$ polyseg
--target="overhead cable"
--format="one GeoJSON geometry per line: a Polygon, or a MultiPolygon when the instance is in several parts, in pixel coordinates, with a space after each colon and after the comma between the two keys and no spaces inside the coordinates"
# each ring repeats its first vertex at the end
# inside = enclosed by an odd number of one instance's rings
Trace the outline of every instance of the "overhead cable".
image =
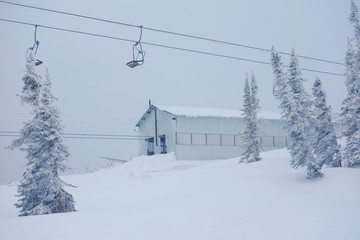
{"type": "MultiPolygon", "coordinates": [[[[184,48],[173,46],[154,43],[148,42],[142,42],[142,44],[158,47],[176,50],[195,53],[200,54],[236,60],[244,61],[261,64],[267,65],[271,65],[271,63],[262,61],[245,58],[238,57],[221,54],[202,51],[192,49],[184,48]]],[[[8,19],[0,18],[0,21],[10,22],[13,23],[31,26],[35,26],[54,30],[80,34],[85,35],[104,38],[116,40],[136,43],[136,41],[128,39],[122,38],[106,35],[87,32],[69,29],[37,24],[20,21],[12,20],[8,19]]],[[[330,75],[341,76],[345,76],[342,74],[336,73],[311,69],[299,68],[304,71],[320,73],[330,75]]]]}
{"type": "MultiPolygon", "coordinates": [[[[102,140],[100,139],[109,140],[146,140],[144,139],[151,137],[149,136],[130,135],[122,134],[102,134],[82,133],[64,133],[62,138],[77,139],[91,139],[102,140]]],[[[14,131],[0,131],[0,136],[9,137],[16,137],[20,136],[20,132],[14,131]]]]}
{"type": "MultiPolygon", "coordinates": [[[[76,17],[88,19],[98,21],[115,24],[121,25],[129,27],[139,28],[141,27],[145,30],[153,31],[168,34],[184,37],[207,41],[234,46],[240,47],[247,48],[260,51],[271,52],[271,50],[269,49],[258,47],[242,44],[231,42],[202,37],[188,34],[180,33],[172,31],[164,30],[142,26],[116,21],[84,15],[78,14],[62,11],[44,8],[23,4],[11,2],[0,0],[0,3],[10,4],[13,5],[28,8],[44,11],[60,14],[76,17]]],[[[335,61],[318,58],[302,55],[298,55],[299,58],[323,62],[340,65],[344,65],[343,63],[335,61]]],[[[291,53],[278,51],[280,54],[285,55],[291,56],[291,53]]]]}

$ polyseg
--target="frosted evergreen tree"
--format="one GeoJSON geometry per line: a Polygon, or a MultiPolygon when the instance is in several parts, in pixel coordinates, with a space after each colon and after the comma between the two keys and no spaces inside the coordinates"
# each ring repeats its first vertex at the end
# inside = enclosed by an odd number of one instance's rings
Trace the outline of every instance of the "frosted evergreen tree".
{"type": "Polygon", "coordinates": [[[36,73],[35,70],[35,57],[32,51],[31,51],[27,54],[26,63],[26,73],[22,80],[24,83],[23,89],[22,90],[22,94],[20,95],[21,103],[24,104],[28,104],[33,110],[37,107],[39,106],[40,88],[41,90],[42,81],[41,76],[36,73]]]}
{"type": "MultiPolygon", "coordinates": [[[[293,101],[294,95],[290,85],[288,83],[288,73],[284,69],[283,64],[281,60],[281,55],[276,51],[273,46],[271,54],[271,61],[273,69],[274,77],[274,87],[273,91],[275,96],[280,102],[279,106],[281,110],[281,118],[285,123],[285,128],[288,133],[287,140],[288,144],[287,147],[289,151],[294,144],[292,141],[293,140],[290,136],[290,130],[289,126],[291,118],[292,113],[296,108],[296,102],[293,101]]],[[[291,165],[296,168],[304,165],[304,163],[297,166],[291,165]]]]}
{"type": "Polygon", "coordinates": [[[20,131],[20,137],[12,142],[11,148],[19,148],[26,153],[27,163],[26,171],[25,171],[18,187],[18,195],[19,199],[15,206],[22,209],[20,211],[20,216],[34,215],[56,213],[75,211],[73,196],[64,190],[65,183],[61,180],[58,174],[59,170],[64,169],[63,161],[67,159],[69,155],[67,148],[62,142],[62,127],[58,111],[52,104],[55,99],[51,93],[51,85],[50,76],[47,71],[45,82],[35,71],[35,58],[31,51],[27,56],[26,68],[27,72],[23,78],[24,86],[20,97],[22,102],[31,106],[34,119],[27,121],[20,131]]]}
{"type": "Polygon", "coordinates": [[[258,118],[257,116],[260,110],[260,105],[258,97],[258,87],[256,78],[253,72],[252,71],[251,82],[251,94],[252,114],[252,125],[251,131],[253,136],[252,151],[252,159],[251,159],[253,162],[262,160],[261,159],[260,154],[261,149],[260,138],[260,130],[258,124],[258,118]]]}
{"type": "Polygon", "coordinates": [[[271,61],[273,69],[274,77],[273,93],[278,100],[280,101],[280,105],[279,106],[281,110],[281,120],[287,122],[288,117],[294,107],[291,103],[292,103],[291,99],[293,99],[293,94],[290,85],[286,84],[288,80],[288,76],[286,71],[284,69],[283,64],[281,60],[281,55],[276,51],[274,47],[272,47],[271,57],[271,61]]]}
{"type": "Polygon", "coordinates": [[[273,92],[274,96],[281,102],[280,108],[283,109],[282,104],[286,104],[286,98],[283,96],[288,92],[290,91],[286,90],[287,85],[285,83],[287,80],[287,75],[285,71],[284,70],[283,64],[281,60],[281,56],[280,55],[273,46],[272,48],[271,55],[271,62],[273,69],[273,71],[275,78],[274,77],[273,92]]]}
{"type": "Polygon", "coordinates": [[[354,49],[349,39],[345,60],[346,72],[346,79],[345,83],[347,91],[347,94],[342,104],[342,108],[340,114],[340,119],[343,123],[344,129],[341,136],[346,138],[346,145],[343,156],[344,162],[344,166],[349,167],[360,166],[360,23],[358,9],[352,0],[351,3],[351,11],[349,21],[353,24],[355,35],[354,39],[355,43],[355,47],[354,49]]]}
{"type": "Polygon", "coordinates": [[[311,112],[312,103],[310,96],[305,90],[303,86],[304,79],[302,77],[298,64],[298,60],[294,50],[292,50],[289,69],[288,72],[288,79],[287,83],[291,88],[292,93],[291,110],[287,120],[287,126],[290,139],[291,139],[289,148],[292,158],[290,164],[295,168],[302,166],[306,166],[307,170],[307,180],[324,176],[320,171],[321,167],[314,156],[312,144],[314,143],[314,127],[313,129],[314,120],[312,117],[312,110],[311,112]]]}
{"type": "Polygon", "coordinates": [[[257,97],[258,89],[256,78],[252,72],[251,86],[249,82],[248,75],[246,74],[245,84],[244,88],[243,107],[243,112],[245,127],[245,129],[241,135],[242,139],[242,143],[243,151],[241,157],[240,162],[247,162],[247,163],[259,161],[261,160],[260,155],[261,146],[260,145],[260,132],[258,127],[258,123],[257,114],[260,108],[259,101],[257,97]]]}
{"type": "Polygon", "coordinates": [[[291,155],[290,165],[294,168],[302,167],[306,166],[307,170],[307,179],[317,178],[324,175],[320,172],[321,167],[318,163],[313,153],[312,145],[314,141],[314,131],[312,127],[314,121],[311,116],[311,110],[312,102],[309,94],[307,94],[303,86],[303,82],[304,80],[301,75],[301,72],[298,66],[298,61],[294,51],[292,50],[289,69],[287,73],[283,70],[283,66],[280,56],[273,47],[271,55],[271,60],[275,78],[275,95],[280,101],[280,107],[282,111],[282,118],[286,123],[285,127],[288,133],[288,149],[291,155]]]}
{"type": "Polygon", "coordinates": [[[242,111],[243,111],[242,115],[244,116],[245,130],[241,133],[242,147],[243,148],[241,156],[240,162],[247,162],[251,155],[249,150],[250,146],[250,140],[249,142],[250,134],[248,127],[248,122],[249,122],[251,118],[249,117],[251,110],[251,100],[250,89],[250,85],[248,77],[248,74],[246,73],[245,85],[244,86],[243,107],[242,111]]]}
{"type": "Polygon", "coordinates": [[[332,167],[341,167],[341,163],[340,150],[337,140],[336,133],[333,124],[331,114],[331,107],[327,105],[326,100],[326,95],[322,88],[322,84],[320,79],[317,77],[313,85],[314,106],[315,120],[315,126],[316,140],[314,150],[315,154],[320,166],[325,165],[332,167]]]}

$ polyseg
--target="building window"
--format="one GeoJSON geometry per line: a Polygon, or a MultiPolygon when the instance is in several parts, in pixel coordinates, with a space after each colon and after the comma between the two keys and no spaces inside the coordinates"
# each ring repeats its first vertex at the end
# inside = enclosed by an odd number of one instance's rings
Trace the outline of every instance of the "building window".
{"type": "Polygon", "coordinates": [[[192,144],[195,145],[206,145],[206,135],[204,134],[193,133],[192,136],[192,144]]]}
{"type": "Polygon", "coordinates": [[[211,145],[220,146],[221,141],[220,140],[220,134],[209,134],[205,135],[207,136],[207,145],[211,145]]]}
{"type": "Polygon", "coordinates": [[[286,136],[274,136],[274,143],[275,147],[285,147],[287,146],[286,141],[286,136]]]}
{"type": "Polygon", "coordinates": [[[161,135],[159,136],[160,140],[161,154],[166,154],[167,152],[166,140],[166,136],[165,135],[161,135]]]}
{"type": "Polygon", "coordinates": [[[182,145],[191,145],[191,134],[189,133],[177,133],[177,144],[182,145]]]}
{"type": "Polygon", "coordinates": [[[235,144],[235,140],[234,135],[228,134],[222,134],[221,137],[221,145],[226,146],[234,146],[235,144]]]}
{"type": "Polygon", "coordinates": [[[261,146],[266,147],[274,147],[274,137],[272,136],[262,136],[261,139],[261,146]]]}
{"type": "MultiPolygon", "coordinates": [[[[216,134],[194,133],[176,133],[176,144],[181,145],[194,145],[225,146],[242,146],[242,139],[241,134],[216,134]]],[[[260,136],[260,142],[262,147],[273,147],[282,148],[287,146],[287,136],[260,136]]],[[[167,152],[164,149],[163,152],[167,152]]],[[[161,135],[160,140],[161,142],[161,135]]],[[[164,143],[165,145],[165,138],[164,143]]]]}
{"type": "Polygon", "coordinates": [[[241,142],[242,144],[241,134],[236,134],[235,137],[235,145],[237,146],[241,146],[242,145],[241,142]]]}
{"type": "Polygon", "coordinates": [[[147,156],[148,155],[154,155],[154,138],[152,137],[153,138],[148,138],[144,140],[148,142],[147,156]]]}

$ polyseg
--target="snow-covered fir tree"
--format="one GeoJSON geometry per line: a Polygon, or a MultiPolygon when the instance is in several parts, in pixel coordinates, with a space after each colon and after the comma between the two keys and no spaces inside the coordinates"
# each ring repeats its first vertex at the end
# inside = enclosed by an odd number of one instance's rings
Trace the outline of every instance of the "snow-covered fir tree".
{"type": "Polygon", "coordinates": [[[284,69],[283,64],[281,60],[281,56],[276,50],[274,46],[272,47],[271,56],[271,62],[273,69],[273,71],[275,78],[274,77],[273,92],[274,96],[280,101],[280,108],[283,109],[281,106],[283,104],[285,104],[286,100],[287,99],[283,96],[288,92],[285,88],[288,86],[284,83],[287,81],[287,75],[284,69]]]}
{"type": "Polygon", "coordinates": [[[246,74],[245,84],[244,88],[243,107],[243,113],[245,126],[245,130],[243,131],[241,136],[242,142],[242,146],[243,150],[241,156],[240,162],[247,162],[247,163],[259,161],[261,160],[260,153],[261,148],[260,143],[260,132],[258,124],[257,114],[260,108],[259,103],[257,96],[258,92],[258,88],[256,80],[254,73],[252,73],[251,80],[251,85],[249,82],[248,75],[246,74]]]}
{"type": "Polygon", "coordinates": [[[240,162],[247,162],[249,158],[250,160],[251,154],[249,149],[250,147],[250,132],[248,124],[251,119],[251,100],[250,85],[248,77],[248,74],[246,73],[245,85],[244,86],[243,107],[242,111],[243,111],[242,115],[244,116],[245,130],[241,133],[242,147],[243,150],[241,155],[240,162]]]}
{"type": "Polygon", "coordinates": [[[320,172],[321,167],[318,163],[313,153],[313,149],[312,145],[314,141],[314,131],[312,127],[314,121],[311,116],[311,110],[312,102],[309,94],[307,94],[303,86],[303,80],[298,64],[297,57],[293,49],[291,55],[290,64],[287,74],[283,69],[283,65],[279,54],[273,47],[271,55],[272,64],[275,78],[275,92],[276,96],[280,101],[280,107],[282,111],[282,118],[286,123],[286,127],[288,134],[288,149],[291,155],[290,165],[294,168],[302,167],[306,166],[307,170],[307,179],[317,178],[324,175],[320,172]]]}
{"type": "Polygon", "coordinates": [[[24,83],[22,91],[22,94],[20,95],[21,103],[24,104],[28,104],[34,110],[39,104],[40,91],[42,82],[41,76],[36,73],[35,68],[34,62],[36,61],[34,55],[32,51],[31,51],[27,54],[26,63],[26,73],[22,79],[24,83]]]}
{"type": "Polygon", "coordinates": [[[306,166],[307,170],[307,179],[318,178],[324,175],[320,172],[321,168],[315,157],[313,151],[314,135],[314,130],[313,126],[314,120],[312,117],[312,110],[311,112],[312,103],[310,96],[305,90],[303,86],[304,79],[302,78],[300,69],[298,65],[298,60],[294,50],[292,50],[288,74],[288,81],[286,82],[291,88],[292,93],[291,106],[291,110],[289,115],[287,118],[287,126],[290,139],[290,151],[292,158],[290,164],[295,168],[302,166],[306,166]]]}
{"type": "Polygon", "coordinates": [[[71,194],[67,193],[64,189],[65,184],[59,177],[59,170],[64,169],[63,161],[68,158],[69,153],[62,141],[62,133],[63,131],[58,110],[51,105],[55,99],[51,93],[51,83],[50,76],[47,71],[45,82],[35,71],[35,60],[33,52],[29,52],[27,56],[26,68],[27,72],[23,78],[24,86],[20,97],[23,103],[29,104],[32,108],[31,114],[34,114],[34,118],[26,122],[20,132],[20,137],[12,142],[11,148],[19,148],[26,153],[27,163],[26,171],[25,171],[18,187],[18,195],[19,199],[15,206],[22,209],[20,211],[20,216],[34,215],[56,213],[75,211],[74,200],[71,194]]]}
{"type": "Polygon", "coordinates": [[[316,77],[312,90],[314,98],[315,129],[316,138],[314,150],[317,159],[320,166],[325,165],[332,167],[341,167],[341,162],[340,149],[337,140],[336,134],[332,120],[331,113],[331,107],[327,105],[326,100],[326,95],[322,88],[322,83],[320,79],[316,77]]]}
{"type": "Polygon", "coordinates": [[[348,47],[345,58],[346,74],[346,79],[345,83],[347,91],[347,94],[342,103],[342,108],[340,114],[340,120],[343,122],[344,128],[342,135],[346,140],[346,144],[343,156],[344,166],[349,167],[360,166],[360,21],[358,9],[354,2],[351,0],[351,11],[349,21],[353,24],[354,28],[355,36],[353,40],[355,43],[355,47],[353,47],[350,40],[348,42],[348,47]]]}
{"type": "Polygon", "coordinates": [[[283,64],[281,60],[281,56],[276,50],[273,46],[272,48],[271,57],[271,61],[273,69],[274,77],[274,81],[273,92],[276,98],[280,101],[280,105],[279,106],[281,110],[281,119],[286,122],[287,122],[287,118],[290,114],[293,106],[289,103],[292,103],[291,99],[293,99],[293,93],[290,85],[286,84],[288,80],[288,75],[286,71],[284,69],[283,64]]]}

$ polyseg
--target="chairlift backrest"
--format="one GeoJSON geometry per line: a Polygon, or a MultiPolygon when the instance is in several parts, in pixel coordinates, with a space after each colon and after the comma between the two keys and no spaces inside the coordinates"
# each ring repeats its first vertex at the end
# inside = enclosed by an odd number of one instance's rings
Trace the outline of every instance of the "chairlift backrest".
{"type": "MultiPolygon", "coordinates": [[[[35,25],[34,40],[34,45],[28,49],[29,51],[29,49],[34,52],[34,55],[36,55],[40,42],[37,39],[36,34],[38,25],[35,25]]],[[[43,62],[40,60],[36,59],[35,66],[38,66],[42,64],[43,62]]]]}
{"type": "Polygon", "coordinates": [[[139,39],[133,46],[133,60],[127,63],[126,65],[132,68],[142,65],[144,63],[144,59],[145,53],[142,48],[141,40],[142,36],[142,28],[143,26],[141,24],[140,29],[140,35],[139,39]],[[135,58],[135,49],[137,50],[137,54],[135,58]]]}

